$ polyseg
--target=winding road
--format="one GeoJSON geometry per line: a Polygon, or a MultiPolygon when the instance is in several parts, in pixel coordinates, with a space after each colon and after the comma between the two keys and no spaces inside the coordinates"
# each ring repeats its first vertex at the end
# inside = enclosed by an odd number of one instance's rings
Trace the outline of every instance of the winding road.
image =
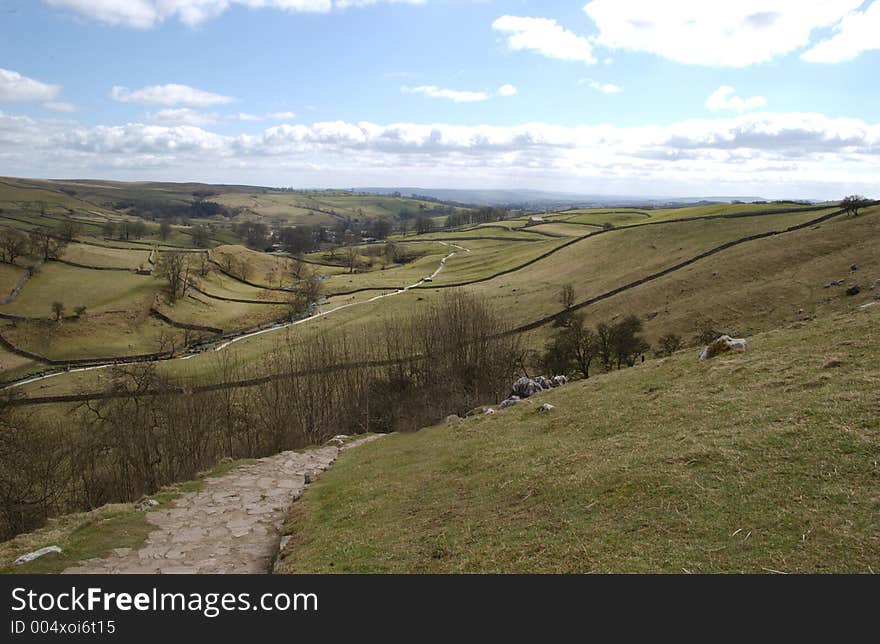
{"type": "MultiPolygon", "coordinates": [[[[423,278],[412,284],[387,293],[380,294],[366,300],[339,305],[324,311],[320,311],[311,316],[297,320],[273,325],[266,328],[236,336],[212,348],[211,351],[220,351],[239,341],[298,325],[304,324],[348,308],[365,305],[382,299],[399,295],[432,280],[443,271],[448,260],[455,256],[459,252],[472,252],[467,248],[450,242],[438,241],[443,245],[455,249],[441,259],[437,268],[429,277],[423,278]]],[[[75,368],[63,369],[26,378],[6,385],[1,390],[8,390],[44,380],[64,374],[103,369],[119,364],[113,361],[104,363],[75,368]]],[[[199,355],[205,351],[192,351],[182,356],[158,359],[155,361],[182,360],[187,360],[199,355]]]]}

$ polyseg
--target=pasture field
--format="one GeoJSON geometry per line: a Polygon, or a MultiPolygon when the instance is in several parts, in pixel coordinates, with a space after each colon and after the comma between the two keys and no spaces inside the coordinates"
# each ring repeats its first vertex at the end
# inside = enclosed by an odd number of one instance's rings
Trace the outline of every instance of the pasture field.
{"type": "Polygon", "coordinates": [[[419,240],[449,240],[454,241],[458,239],[466,240],[481,239],[499,239],[505,241],[537,242],[542,240],[542,236],[533,234],[514,228],[509,227],[504,223],[482,224],[478,226],[458,231],[438,231],[417,235],[392,235],[389,239],[393,241],[405,241],[414,237],[419,240]]]}
{"type": "MultiPolygon", "coordinates": [[[[149,315],[145,309],[134,307],[129,310],[90,314],[58,323],[48,320],[21,322],[3,328],[3,335],[17,346],[55,360],[71,360],[91,358],[111,358],[158,352],[171,348],[165,344],[172,340],[178,344],[183,341],[183,332],[170,327],[149,315]]],[[[45,365],[34,363],[28,365],[27,372],[43,369],[45,365]]]]}
{"type": "MultiPolygon", "coordinates": [[[[26,270],[23,266],[0,263],[0,298],[6,297],[18,283],[25,274],[26,270]]],[[[29,264],[29,260],[17,259],[18,264],[25,262],[29,264]]]]}
{"type": "Polygon", "coordinates": [[[163,302],[156,308],[176,322],[194,325],[212,326],[228,331],[270,322],[283,317],[286,312],[286,305],[266,305],[224,301],[207,298],[199,293],[191,293],[171,305],[163,302]]]}
{"type": "Polygon", "coordinates": [[[589,322],[594,323],[632,312],[645,320],[645,336],[650,343],[666,333],[677,333],[689,340],[701,323],[711,323],[714,328],[739,336],[746,336],[815,315],[821,316],[844,312],[873,302],[878,290],[869,288],[880,276],[880,258],[875,241],[880,238],[880,207],[874,207],[858,217],[837,217],[816,226],[734,247],[670,274],[589,306],[582,311],[589,322]],[[862,291],[856,296],[846,296],[846,288],[858,284],[862,291]],[[827,286],[837,280],[844,280],[841,285],[827,286]],[[854,263],[859,265],[857,272],[849,269],[854,263]]]}
{"type": "Polygon", "coordinates": [[[125,311],[140,309],[144,300],[150,300],[160,291],[161,285],[158,279],[121,271],[99,271],[75,267],[56,262],[47,262],[33,276],[15,300],[0,307],[0,312],[31,317],[48,318],[52,315],[50,308],[53,302],[61,302],[71,314],[76,306],[86,306],[89,312],[125,311]]]}
{"type": "Polygon", "coordinates": [[[278,191],[266,190],[249,193],[224,193],[210,197],[211,200],[232,208],[240,208],[244,211],[239,217],[243,219],[259,218],[291,224],[330,225],[345,219],[363,221],[368,218],[397,219],[403,212],[417,214],[435,207],[436,203],[409,198],[378,195],[367,195],[338,191],[278,191]]]}
{"type": "MultiPolygon", "coordinates": [[[[527,242],[499,240],[486,236],[473,239],[473,230],[443,235],[448,244],[456,244],[472,250],[456,252],[433,282],[404,293],[376,290],[337,297],[332,293],[361,288],[382,289],[416,281],[435,270],[440,260],[453,248],[427,241],[436,236],[421,235],[405,244],[425,247],[429,255],[399,269],[377,270],[349,275],[343,269],[323,280],[327,299],[317,310],[332,313],[292,327],[244,339],[223,351],[234,350],[243,365],[258,365],[280,342],[307,342],[316,333],[375,334],[389,317],[404,318],[446,293],[445,284],[456,284],[497,306],[513,325],[521,325],[559,311],[558,291],[561,283],[572,282],[578,302],[671,266],[726,241],[815,219],[828,210],[731,219],[701,220],[613,230],[574,242],[527,267],[520,266],[566,243],[566,239],[543,239],[527,242]],[[514,271],[497,277],[491,276],[510,269],[514,271]]],[[[701,321],[713,321],[727,329],[760,330],[791,320],[797,309],[836,310],[843,306],[842,293],[823,288],[847,256],[863,256],[864,265],[872,268],[870,240],[876,237],[876,207],[858,218],[838,217],[813,228],[737,246],[654,281],[623,292],[583,310],[591,322],[633,312],[643,317],[648,341],[672,331],[689,338],[701,321]],[[811,277],[809,286],[783,288],[784,298],[771,298],[760,283],[785,284],[787,270],[811,277]],[[804,243],[806,250],[800,254],[790,254],[804,243]],[[788,244],[786,239],[798,239],[798,245],[788,244]]],[[[231,329],[272,321],[285,315],[283,306],[226,302],[193,292],[192,297],[172,307],[163,302],[159,308],[175,321],[231,329]]],[[[214,269],[198,281],[209,295],[261,301],[281,301],[287,294],[249,286],[214,269]]],[[[272,272],[290,271],[293,263],[288,258],[250,251],[238,246],[223,246],[213,252],[228,253],[248,265],[255,276],[272,272]]],[[[210,353],[161,364],[161,371],[196,382],[211,381],[215,358],[210,353]]],[[[40,383],[57,392],[86,387],[93,372],[60,376],[40,383]]],[[[527,342],[540,346],[553,327],[546,325],[526,334],[527,342]]]]}
{"type": "Polygon", "coordinates": [[[516,315],[518,320],[529,321],[559,310],[558,295],[560,284],[570,283],[574,286],[576,301],[581,301],[683,261],[721,244],[746,236],[771,230],[779,230],[817,217],[820,213],[798,214],[724,220],[703,220],[614,230],[573,243],[548,258],[516,272],[466,287],[473,293],[516,315]]]}
{"type": "Polygon", "coordinates": [[[151,251],[145,248],[142,250],[138,249],[124,250],[100,246],[73,243],[66,246],[62,255],[61,259],[80,264],[91,266],[122,268],[133,270],[141,269],[150,270],[148,259],[151,251]]]}
{"type": "Polygon", "coordinates": [[[493,416],[479,414],[412,433],[397,434],[345,454],[295,505],[286,528],[291,537],[282,553],[281,571],[289,573],[508,573],[668,572],[725,573],[872,572],[880,568],[880,543],[876,491],[876,462],[880,454],[880,428],[876,421],[877,364],[880,347],[872,338],[880,313],[876,308],[786,326],[750,338],[750,351],[699,363],[692,350],[541,393],[493,416]],[[556,407],[540,415],[535,409],[545,401],[556,407]]]}
{"type": "MultiPolygon", "coordinates": [[[[18,377],[27,373],[35,367],[36,363],[27,358],[8,351],[5,347],[0,346],[0,373],[3,379],[18,377]]],[[[5,327],[0,325],[0,328],[5,332],[5,327]]]]}

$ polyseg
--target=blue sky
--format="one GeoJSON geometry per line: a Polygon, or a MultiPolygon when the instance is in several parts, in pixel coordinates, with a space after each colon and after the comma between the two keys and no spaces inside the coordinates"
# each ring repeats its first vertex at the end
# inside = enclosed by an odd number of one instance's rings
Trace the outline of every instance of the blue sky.
{"type": "Polygon", "coordinates": [[[603,193],[834,198],[849,192],[875,193],[880,171],[880,93],[874,81],[880,68],[880,0],[742,0],[738,2],[619,0],[580,2],[509,0],[7,0],[0,8],[0,175],[218,181],[313,187],[416,185],[426,187],[521,187],[603,193]]]}

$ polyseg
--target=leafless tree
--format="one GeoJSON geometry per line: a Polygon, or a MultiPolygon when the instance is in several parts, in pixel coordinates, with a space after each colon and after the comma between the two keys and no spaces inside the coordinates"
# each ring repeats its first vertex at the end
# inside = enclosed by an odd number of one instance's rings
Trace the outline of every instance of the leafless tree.
{"type": "Polygon", "coordinates": [[[189,254],[180,252],[163,252],[160,256],[157,268],[157,274],[168,282],[167,292],[170,300],[175,301],[185,296],[189,285],[191,267],[190,262],[189,254]]]}
{"type": "Polygon", "coordinates": [[[28,249],[28,238],[22,233],[13,229],[0,229],[0,251],[2,251],[2,259],[5,263],[14,264],[16,259],[24,255],[28,249]]]}

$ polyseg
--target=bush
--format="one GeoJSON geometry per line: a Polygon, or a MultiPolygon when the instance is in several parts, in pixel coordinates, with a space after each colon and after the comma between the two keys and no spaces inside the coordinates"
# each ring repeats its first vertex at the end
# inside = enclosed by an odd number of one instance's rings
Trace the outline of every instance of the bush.
{"type": "Polygon", "coordinates": [[[664,356],[671,355],[683,347],[683,340],[679,335],[672,333],[659,337],[658,344],[657,355],[664,356]]]}
{"type": "Polygon", "coordinates": [[[120,501],[131,501],[173,482],[191,479],[223,458],[259,457],[324,442],[333,434],[414,430],[506,394],[521,357],[518,337],[501,335],[507,328],[493,310],[474,297],[454,293],[406,321],[390,322],[377,337],[321,335],[304,344],[283,339],[260,365],[244,366],[229,350],[217,354],[216,372],[220,383],[250,379],[249,385],[194,392],[159,374],[154,362],[114,368],[108,398],[94,401],[65,418],[64,427],[56,427],[0,402],[0,535],[7,537],[39,526],[46,517],[120,501]]]}

